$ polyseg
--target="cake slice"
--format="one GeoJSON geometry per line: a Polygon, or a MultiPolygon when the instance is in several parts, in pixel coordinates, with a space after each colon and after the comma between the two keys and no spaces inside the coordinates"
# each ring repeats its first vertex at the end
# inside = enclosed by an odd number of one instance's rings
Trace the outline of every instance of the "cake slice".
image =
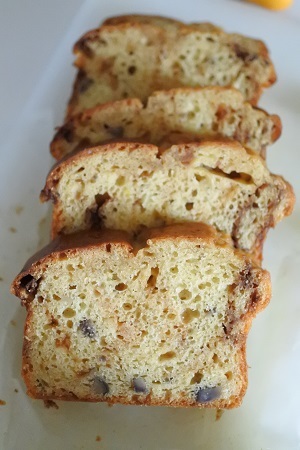
{"type": "Polygon", "coordinates": [[[260,156],[247,151],[237,142],[206,141],[201,143],[178,144],[161,151],[155,145],[134,143],[112,143],[84,150],[68,158],[56,165],[49,175],[41,195],[43,201],[51,199],[54,204],[52,228],[53,237],[61,233],[67,234],[94,226],[102,226],[113,229],[119,229],[135,233],[143,226],[150,227],[185,221],[203,221],[231,235],[237,247],[256,254],[259,259],[267,230],[292,211],[294,200],[292,188],[283,178],[271,174],[260,156]]]}
{"type": "Polygon", "coordinates": [[[221,29],[209,24],[185,24],[175,21],[172,25],[172,20],[161,18],[131,16],[127,20],[123,18],[120,22],[111,20],[99,28],[88,32],[73,46],[76,57],[75,66],[79,69],[67,111],[68,116],[99,104],[124,98],[140,98],[144,103],[154,90],[188,86],[232,86],[241,91],[245,99],[251,103],[256,105],[264,87],[268,87],[276,81],[276,75],[266,47],[263,42],[236,34],[228,34],[221,29]]]}
{"type": "Polygon", "coordinates": [[[134,242],[130,242],[128,235],[111,231],[100,232],[94,231],[59,238],[30,260],[13,284],[12,292],[20,298],[27,309],[23,354],[23,376],[30,396],[42,399],[104,401],[112,403],[230,408],[240,405],[247,386],[247,367],[245,353],[246,336],[256,313],[267,305],[270,297],[270,283],[269,274],[255,265],[249,257],[232,247],[229,239],[205,224],[185,224],[144,231],[134,242]]]}
{"type": "Polygon", "coordinates": [[[248,148],[263,155],[266,147],[278,139],[281,133],[281,121],[277,115],[269,115],[264,111],[253,107],[245,101],[241,93],[233,88],[207,87],[205,88],[182,88],[156,92],[149,97],[145,108],[139,99],[126,99],[94,107],[74,116],[59,128],[50,146],[52,155],[58,159],[73,151],[114,139],[126,139],[137,140],[159,145],[163,142],[175,143],[186,140],[191,141],[210,136],[235,139],[248,148]]]}

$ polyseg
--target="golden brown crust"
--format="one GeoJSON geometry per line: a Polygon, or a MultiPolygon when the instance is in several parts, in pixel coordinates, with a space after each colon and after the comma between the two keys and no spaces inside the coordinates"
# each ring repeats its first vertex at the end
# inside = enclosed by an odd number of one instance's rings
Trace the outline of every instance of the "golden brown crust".
{"type": "Polygon", "coordinates": [[[130,14],[128,15],[114,16],[106,19],[101,25],[118,25],[124,23],[132,23],[157,24],[155,25],[161,24],[161,26],[166,25],[173,25],[179,27],[184,23],[175,19],[165,17],[157,15],[148,15],[130,14]]]}

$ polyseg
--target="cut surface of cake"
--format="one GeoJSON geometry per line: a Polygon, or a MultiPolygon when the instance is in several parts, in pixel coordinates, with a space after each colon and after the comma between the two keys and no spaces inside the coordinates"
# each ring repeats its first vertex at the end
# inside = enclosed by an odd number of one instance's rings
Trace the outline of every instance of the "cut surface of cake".
{"type": "Polygon", "coordinates": [[[247,386],[247,368],[245,354],[246,339],[253,317],[268,303],[270,296],[270,283],[269,274],[257,266],[249,256],[233,247],[229,237],[204,224],[183,224],[143,231],[134,241],[125,233],[114,231],[91,231],[58,238],[31,259],[13,283],[12,292],[19,297],[27,309],[23,354],[23,374],[30,396],[35,398],[92,401],[105,401],[113,403],[228,408],[238,406],[241,402],[247,386]]]}
{"type": "Polygon", "coordinates": [[[68,116],[101,103],[126,98],[140,98],[144,102],[154,90],[188,86],[231,86],[241,91],[245,99],[253,104],[257,103],[263,89],[274,83],[277,78],[266,47],[263,42],[237,34],[228,34],[221,29],[209,24],[184,24],[177,21],[172,25],[172,20],[165,21],[168,25],[164,25],[164,18],[153,20],[149,16],[144,20],[132,17],[128,20],[116,21],[108,21],[101,27],[88,32],[74,45],[75,61],[78,71],[68,109],[68,116]]]}
{"type": "Polygon", "coordinates": [[[205,222],[231,235],[237,247],[257,254],[257,259],[261,257],[262,244],[269,228],[273,226],[292,211],[294,200],[292,188],[283,178],[271,174],[267,168],[265,162],[259,155],[247,152],[238,142],[207,142],[175,145],[163,151],[152,145],[135,143],[113,143],[83,150],[56,165],[49,175],[44,189],[41,195],[42,200],[52,199],[54,204],[52,230],[54,236],[60,233],[67,234],[97,226],[113,229],[119,229],[134,233],[140,230],[142,226],[151,227],[184,221],[205,222]]]}
{"type": "Polygon", "coordinates": [[[281,133],[281,121],[277,115],[270,115],[246,102],[240,92],[231,88],[208,87],[204,88],[181,88],[156,92],[148,98],[145,107],[139,99],[126,99],[98,106],[82,112],[70,118],[63,126],[58,129],[50,147],[52,154],[56,159],[60,159],[72,151],[100,144],[106,141],[121,138],[142,141],[160,146],[162,143],[177,144],[181,141],[192,141],[209,137],[228,138],[239,141],[245,147],[264,155],[266,147],[278,139],[281,133]]]}

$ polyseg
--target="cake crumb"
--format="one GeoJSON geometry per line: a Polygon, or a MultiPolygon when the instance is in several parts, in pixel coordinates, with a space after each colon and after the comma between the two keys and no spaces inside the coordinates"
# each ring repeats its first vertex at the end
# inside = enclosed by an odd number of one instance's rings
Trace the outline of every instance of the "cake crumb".
{"type": "Polygon", "coordinates": [[[14,390],[15,393],[18,393],[19,391],[16,387],[14,390]]]}
{"type": "Polygon", "coordinates": [[[216,421],[220,420],[224,412],[225,411],[221,409],[217,409],[216,412],[216,419],[215,419],[216,421]]]}
{"type": "Polygon", "coordinates": [[[47,409],[52,408],[59,409],[59,407],[56,402],[55,402],[51,400],[44,400],[44,405],[47,409]]]}
{"type": "Polygon", "coordinates": [[[102,436],[98,435],[96,437],[96,441],[99,442],[100,442],[102,438],[100,437],[102,436]]]}
{"type": "Polygon", "coordinates": [[[6,401],[0,399],[0,406],[2,406],[6,405],[6,401]]]}
{"type": "Polygon", "coordinates": [[[3,279],[0,275],[0,282],[4,280],[3,279]]]}
{"type": "Polygon", "coordinates": [[[24,208],[22,207],[24,206],[18,205],[15,207],[15,213],[18,215],[22,212],[24,208]]]}
{"type": "Polygon", "coordinates": [[[17,231],[15,227],[10,227],[9,230],[11,233],[16,233],[17,231]]]}
{"type": "Polygon", "coordinates": [[[16,326],[16,321],[15,320],[11,320],[10,323],[12,326],[16,326]]]}

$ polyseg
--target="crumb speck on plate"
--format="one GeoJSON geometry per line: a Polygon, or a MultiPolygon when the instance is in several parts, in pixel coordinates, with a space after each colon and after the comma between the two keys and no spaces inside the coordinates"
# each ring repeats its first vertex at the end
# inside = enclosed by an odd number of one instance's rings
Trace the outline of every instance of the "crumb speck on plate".
{"type": "Polygon", "coordinates": [[[216,412],[216,421],[220,420],[224,412],[225,411],[221,409],[217,409],[216,412]]]}
{"type": "Polygon", "coordinates": [[[3,281],[3,277],[0,276],[0,282],[3,281]]]}
{"type": "Polygon", "coordinates": [[[44,400],[44,405],[47,409],[52,408],[59,409],[59,407],[56,402],[55,402],[51,400],[44,400]]]}
{"type": "Polygon", "coordinates": [[[114,406],[112,403],[107,403],[107,406],[110,408],[114,406]]]}
{"type": "Polygon", "coordinates": [[[96,437],[96,441],[99,442],[101,441],[101,436],[97,435],[96,437]]]}
{"type": "Polygon", "coordinates": [[[17,231],[15,227],[10,227],[9,230],[11,233],[16,233],[17,231]]]}
{"type": "Polygon", "coordinates": [[[2,406],[6,405],[6,401],[0,399],[0,406],[2,406]]]}
{"type": "Polygon", "coordinates": [[[24,209],[23,206],[19,205],[18,204],[15,208],[15,213],[19,215],[23,210],[24,209]]]}
{"type": "Polygon", "coordinates": [[[18,393],[19,391],[16,387],[14,390],[15,393],[18,393]]]}
{"type": "Polygon", "coordinates": [[[16,321],[15,320],[11,320],[10,323],[12,326],[16,326],[16,321]]]}

